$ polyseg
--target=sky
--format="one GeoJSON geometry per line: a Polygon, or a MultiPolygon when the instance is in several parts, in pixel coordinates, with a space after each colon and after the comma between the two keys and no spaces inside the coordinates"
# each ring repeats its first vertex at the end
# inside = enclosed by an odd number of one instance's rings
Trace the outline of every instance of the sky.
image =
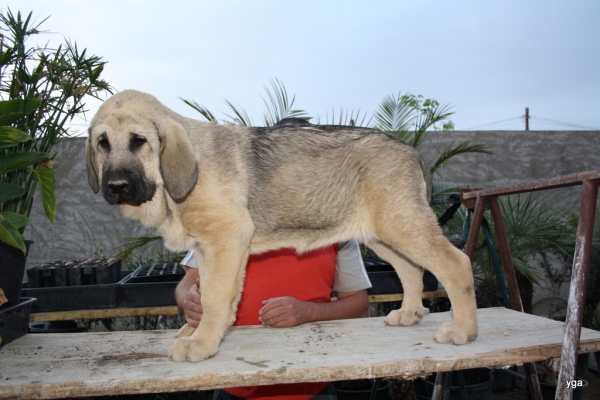
{"type": "MultiPolygon", "coordinates": [[[[322,120],[342,109],[371,115],[385,96],[410,93],[434,99],[452,107],[455,130],[524,130],[525,107],[530,108],[530,130],[557,130],[600,129],[600,2],[593,0],[501,0],[422,0],[340,1],[192,0],[0,0],[1,11],[32,13],[37,22],[50,17],[40,28],[49,32],[37,38],[38,44],[59,44],[66,38],[107,61],[102,77],[117,90],[134,89],[152,94],[174,111],[191,118],[201,118],[179,98],[197,101],[221,118],[228,112],[225,99],[246,110],[257,126],[261,124],[267,87],[273,79],[281,80],[289,94],[295,96],[295,106],[322,120]]],[[[73,125],[84,131],[100,102],[90,102],[87,118],[73,125]]]]}

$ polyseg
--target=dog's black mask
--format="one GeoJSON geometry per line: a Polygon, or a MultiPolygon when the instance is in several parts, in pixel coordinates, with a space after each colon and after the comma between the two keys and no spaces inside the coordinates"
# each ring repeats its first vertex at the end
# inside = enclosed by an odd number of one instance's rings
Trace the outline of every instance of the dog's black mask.
{"type": "Polygon", "coordinates": [[[104,172],[102,189],[104,198],[110,205],[125,203],[140,204],[152,199],[156,190],[156,185],[146,180],[144,174],[139,172],[142,168],[125,169],[121,168],[117,169],[109,169],[104,172]]]}

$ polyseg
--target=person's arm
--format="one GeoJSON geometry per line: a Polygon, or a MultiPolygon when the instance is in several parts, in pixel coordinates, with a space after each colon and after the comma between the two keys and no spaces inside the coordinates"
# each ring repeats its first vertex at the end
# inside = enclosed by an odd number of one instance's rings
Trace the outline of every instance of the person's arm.
{"type": "Polygon", "coordinates": [[[177,286],[175,292],[175,297],[178,308],[184,313],[187,323],[192,327],[196,327],[199,325],[202,314],[201,298],[197,284],[199,277],[198,269],[193,268],[188,268],[187,272],[177,286]]]}
{"type": "Polygon", "coordinates": [[[367,290],[360,290],[352,292],[338,292],[338,300],[324,303],[304,302],[288,296],[270,299],[263,302],[263,306],[259,313],[259,320],[264,326],[279,327],[288,327],[300,325],[308,322],[367,317],[369,304],[367,290]]]}

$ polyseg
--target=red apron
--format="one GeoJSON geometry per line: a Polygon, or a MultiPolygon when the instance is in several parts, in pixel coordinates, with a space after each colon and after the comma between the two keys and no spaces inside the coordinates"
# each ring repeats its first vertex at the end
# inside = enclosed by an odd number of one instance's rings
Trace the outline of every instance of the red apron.
{"type": "MultiPolygon", "coordinates": [[[[295,249],[282,249],[269,252],[263,254],[250,256],[247,266],[244,287],[236,316],[235,326],[259,325],[259,311],[262,307],[262,302],[267,299],[286,296],[290,296],[302,301],[317,302],[329,302],[335,277],[337,250],[337,245],[333,245],[297,256],[295,249]]],[[[310,399],[320,392],[328,383],[309,383],[287,384],[247,387],[228,388],[224,390],[232,395],[246,399],[283,400],[306,400],[310,399]]]]}

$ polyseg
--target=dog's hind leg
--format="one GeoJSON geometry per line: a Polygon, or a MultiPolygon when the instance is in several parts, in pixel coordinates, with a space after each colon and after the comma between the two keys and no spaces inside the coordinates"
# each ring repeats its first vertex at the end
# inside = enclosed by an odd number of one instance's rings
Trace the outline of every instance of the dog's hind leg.
{"type": "MultiPolygon", "coordinates": [[[[431,271],[444,286],[447,292],[453,308],[453,322],[445,323],[434,337],[437,342],[444,343],[464,344],[475,339],[478,333],[475,296],[473,275],[470,260],[464,253],[454,247],[443,234],[431,209],[423,205],[405,203],[400,213],[396,214],[397,218],[388,214],[385,219],[381,218],[378,222],[376,235],[384,243],[399,253],[404,255],[413,263],[431,271]]],[[[416,274],[411,274],[413,281],[416,274]]],[[[403,282],[404,288],[408,285],[403,282]]]]}
{"type": "Polygon", "coordinates": [[[385,322],[388,325],[394,325],[409,326],[419,322],[425,314],[429,314],[429,309],[425,308],[422,303],[423,281],[423,268],[412,264],[390,247],[379,241],[375,240],[367,244],[378,256],[391,263],[398,275],[402,283],[404,295],[401,308],[393,311],[386,317],[385,322]]]}

